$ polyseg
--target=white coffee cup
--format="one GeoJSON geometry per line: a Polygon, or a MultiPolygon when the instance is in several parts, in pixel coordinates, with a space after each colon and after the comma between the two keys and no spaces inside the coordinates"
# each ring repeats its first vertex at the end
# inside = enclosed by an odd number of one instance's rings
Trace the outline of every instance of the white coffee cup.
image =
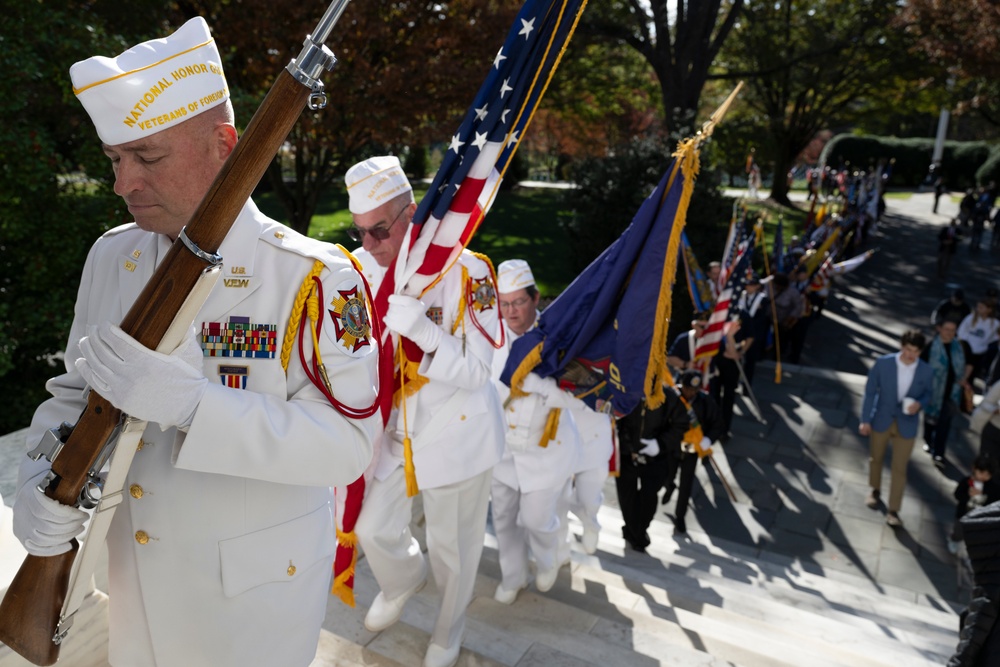
{"type": "Polygon", "coordinates": [[[918,402],[916,400],[910,397],[905,397],[902,402],[904,411],[907,415],[911,413],[911,407],[918,402]]]}

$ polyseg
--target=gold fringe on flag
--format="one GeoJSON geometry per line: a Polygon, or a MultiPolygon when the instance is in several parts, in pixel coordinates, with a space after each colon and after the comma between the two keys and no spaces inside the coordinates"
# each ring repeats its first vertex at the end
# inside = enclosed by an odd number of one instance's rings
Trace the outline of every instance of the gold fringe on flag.
{"type": "Polygon", "coordinates": [[[506,402],[504,408],[511,400],[523,397],[528,394],[521,389],[525,377],[537,366],[541,363],[541,354],[544,342],[540,342],[524,357],[511,377],[510,386],[510,394],[506,402]]]}

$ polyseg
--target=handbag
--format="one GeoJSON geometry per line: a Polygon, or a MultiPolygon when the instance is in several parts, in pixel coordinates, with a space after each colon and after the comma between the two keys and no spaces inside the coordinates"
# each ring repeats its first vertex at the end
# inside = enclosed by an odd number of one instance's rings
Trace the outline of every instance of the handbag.
{"type": "Polygon", "coordinates": [[[971,386],[968,386],[963,388],[960,399],[961,401],[960,409],[963,414],[968,415],[972,414],[974,407],[974,392],[971,386]]]}

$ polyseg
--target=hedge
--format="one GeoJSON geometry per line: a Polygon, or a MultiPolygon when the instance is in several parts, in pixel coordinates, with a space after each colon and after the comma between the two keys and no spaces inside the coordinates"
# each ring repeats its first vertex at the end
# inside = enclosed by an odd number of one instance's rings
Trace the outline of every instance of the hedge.
{"type": "MultiPolygon", "coordinates": [[[[894,160],[890,184],[894,186],[915,187],[924,182],[928,174],[935,141],[930,138],[901,138],[864,135],[841,134],[836,136],[826,144],[820,158],[820,163],[833,168],[840,168],[848,163],[852,168],[868,169],[883,159],[894,160]]],[[[941,164],[941,172],[945,175],[947,186],[952,191],[986,184],[991,180],[1000,181],[1000,155],[996,155],[999,149],[986,141],[961,142],[945,141],[941,164]]]]}

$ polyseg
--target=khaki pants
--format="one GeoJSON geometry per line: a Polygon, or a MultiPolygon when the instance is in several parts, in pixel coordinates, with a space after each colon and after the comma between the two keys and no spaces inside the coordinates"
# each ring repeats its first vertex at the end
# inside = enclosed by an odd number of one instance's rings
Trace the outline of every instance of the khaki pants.
{"type": "Polygon", "coordinates": [[[910,459],[915,438],[904,438],[900,436],[895,419],[885,431],[872,431],[870,435],[870,471],[869,478],[871,487],[876,490],[880,489],[883,463],[887,447],[891,441],[893,448],[891,466],[891,481],[888,510],[892,512],[899,512],[906,484],[907,466],[910,459]]]}

